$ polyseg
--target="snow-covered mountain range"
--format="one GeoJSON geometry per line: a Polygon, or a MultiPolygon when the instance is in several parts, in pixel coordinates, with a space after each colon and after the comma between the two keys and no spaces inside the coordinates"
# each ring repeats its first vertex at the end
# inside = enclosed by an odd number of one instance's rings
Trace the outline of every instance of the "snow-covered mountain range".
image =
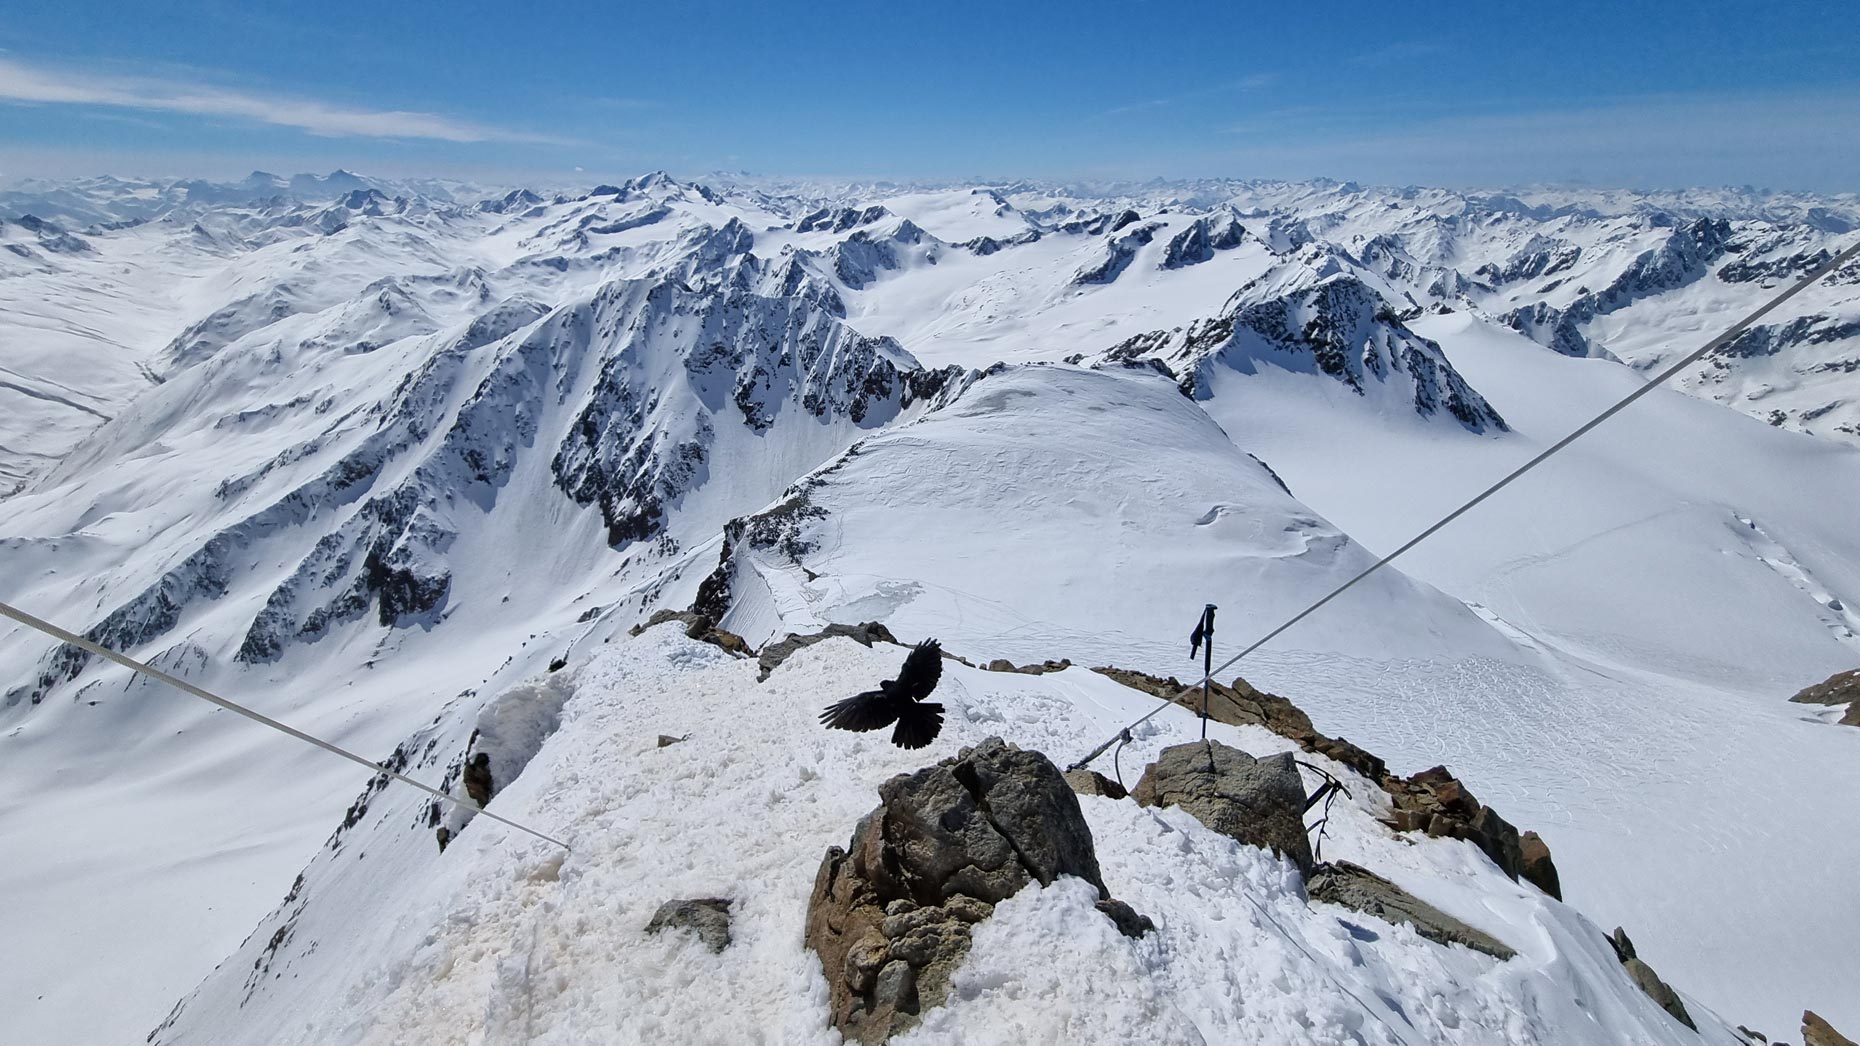
{"type": "MultiPolygon", "coordinates": [[[[340,172],[226,184],[105,179],[0,191],[0,597],[348,745],[439,777],[517,694],[567,723],[569,700],[626,702],[627,687],[740,688],[729,668],[629,629],[659,610],[697,606],[752,644],[870,619],[978,661],[1067,659],[1188,676],[1181,639],[1203,602],[1221,603],[1223,648],[1270,628],[1860,236],[1860,199],[1751,193],[1456,192],[1318,183],[838,185],[652,175],[586,190],[372,179],[340,172]]],[[[1860,911],[1828,901],[1816,870],[1860,862],[1860,737],[1784,701],[1860,655],[1860,267],[1848,265],[1520,484],[1239,667],[1408,772],[1442,761],[1555,847],[1575,910],[1629,928],[1666,978],[1728,1021],[1784,1030],[1803,1007],[1860,1026],[1835,957],[1860,930],[1860,911]]],[[[0,830],[8,849],[0,925],[41,959],[0,973],[0,998],[34,1041],[138,1038],[205,977],[190,1036],[236,1042],[253,969],[215,966],[268,911],[351,955],[322,966],[294,952],[310,986],[261,992],[265,1026],[304,1027],[314,1008],[376,997],[351,967],[435,930],[406,910],[304,901],[291,879],[314,855],[312,884],[436,874],[420,797],[357,801],[353,769],[23,631],[0,647],[0,830]],[[318,850],[338,822],[370,842],[318,850]]],[[[1063,673],[964,705],[976,729],[1076,758],[1127,709],[1063,673]]],[[[833,803],[858,805],[874,778],[836,782],[833,803]]],[[[343,1040],[423,1036],[382,1020],[343,1040]]],[[[597,799],[525,808],[586,820],[597,799]]],[[[553,757],[551,774],[608,773],[553,757]]],[[[867,758],[872,775],[919,765],[867,758]]]]}

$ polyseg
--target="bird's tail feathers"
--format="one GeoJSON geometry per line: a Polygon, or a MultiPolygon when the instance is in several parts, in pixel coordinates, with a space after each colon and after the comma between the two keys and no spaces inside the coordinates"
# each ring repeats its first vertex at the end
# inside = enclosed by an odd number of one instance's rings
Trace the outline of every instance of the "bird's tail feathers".
{"type": "Polygon", "coordinates": [[[944,705],[938,703],[913,703],[900,710],[892,740],[896,746],[906,749],[917,749],[927,746],[937,737],[943,724],[944,705]]]}

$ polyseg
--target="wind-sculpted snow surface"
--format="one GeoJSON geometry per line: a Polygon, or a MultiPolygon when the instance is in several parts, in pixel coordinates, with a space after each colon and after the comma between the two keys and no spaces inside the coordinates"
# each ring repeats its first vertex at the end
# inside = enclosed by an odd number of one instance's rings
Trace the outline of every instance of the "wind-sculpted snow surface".
{"type": "MultiPolygon", "coordinates": [[[[561,662],[570,674],[607,640],[662,609],[698,608],[760,638],[874,618],[983,658],[1105,660],[1181,675],[1184,631],[1203,602],[1221,603],[1221,652],[1249,642],[1643,379],[1635,373],[1693,347],[1860,234],[1860,200],[1779,194],[1481,193],[1234,181],[1131,185],[829,185],[720,177],[705,186],[655,174],[590,189],[384,180],[336,173],[224,183],[98,179],[0,192],[0,597],[367,753],[393,753],[456,787],[477,703],[561,662]]],[[[1808,1005],[1852,1025],[1826,986],[1833,945],[1860,927],[1792,882],[1748,897],[1786,823],[1792,853],[1823,867],[1852,863],[1853,811],[1800,782],[1854,764],[1781,698],[1853,663],[1853,430],[1860,417],[1853,269],[1805,293],[1684,377],[1682,386],[1805,438],[1669,392],[1647,400],[1409,556],[1274,642],[1251,663],[1314,703],[1402,760],[1473,762],[1478,794],[1523,796],[1551,814],[1617,810],[1619,767],[1636,755],[1648,821],[1556,849],[1566,878],[1629,928],[1668,979],[1770,1025],[1808,1005]],[[1742,811],[1706,825],[1683,787],[1708,764],[1715,807],[1742,811]],[[1357,710],[1410,699],[1434,710],[1438,731],[1357,710]],[[1679,750],[1645,707],[1685,709],[1679,750]],[[1710,757],[1713,731],[1736,735],[1744,760],[1710,757]],[[1717,929],[1738,947],[1688,948],[1717,929]]],[[[142,1032],[277,899],[357,791],[349,767],[9,625],[0,650],[0,851],[30,856],[0,866],[0,931],[36,961],[0,965],[0,1006],[26,1041],[119,1041],[142,1032]]],[[[1028,726],[1057,699],[1034,690],[992,712],[1028,726]]],[[[406,810],[432,852],[429,811],[406,810]]]]}
{"type": "MultiPolygon", "coordinates": [[[[756,666],[662,626],[601,654],[574,673],[559,727],[493,801],[499,812],[564,835],[570,854],[480,819],[441,854],[425,824],[423,797],[394,789],[375,792],[298,878],[282,906],[150,1036],[153,1044],[245,1043],[258,1028],[274,1043],[719,1042],[833,1043],[823,974],[800,934],[821,853],[869,810],[879,783],[929,761],[872,737],[804,728],[822,698],[884,673],[903,648],[830,640],[801,650],[759,685],[756,666]],[[700,895],[730,899],[730,944],[717,953],[690,933],[647,934],[648,919],[665,899],[700,895]],[[668,748],[654,745],[656,734],[686,737],[668,748]]],[[[1374,819],[1386,811],[1375,785],[1318,756],[1352,786],[1330,821],[1326,854],[1365,866],[1518,948],[1509,962],[1423,939],[1410,927],[1307,900],[1294,864],[1211,831],[1189,814],[1096,797],[1079,798],[1107,881],[1157,928],[1128,939],[1095,909],[1097,887],[1072,877],[1025,887],[974,928],[974,949],[956,970],[951,997],[897,1043],[1142,1042],[1648,1044],[1701,1042],[1647,999],[1624,972],[1597,926],[1531,887],[1514,883],[1465,842],[1396,837],[1374,819]]],[[[951,662],[938,695],[951,706],[948,753],[992,735],[1061,756],[1152,699],[1081,668],[1043,676],[980,672],[951,662]]],[[[1138,763],[1197,735],[1193,715],[1173,706],[1145,727],[1125,755],[1138,763]]],[[[470,719],[461,705],[399,747],[411,769],[430,769],[470,719]]],[[[1265,730],[1212,724],[1209,735],[1263,755],[1291,745],[1265,730]]],[[[1686,999],[1707,1043],[1739,1041],[1707,1007],[1686,999]]]]}
{"type": "MultiPolygon", "coordinates": [[[[1260,632],[1369,564],[1374,557],[1282,489],[1269,470],[1243,452],[1167,379],[1146,369],[1089,370],[1062,365],[1012,368],[980,378],[951,403],[911,424],[871,437],[797,486],[775,508],[732,528],[733,546],[718,572],[731,606],[721,625],[755,642],[832,623],[879,619],[908,633],[941,636],[952,646],[1098,663],[1131,655],[1127,637],[1171,635],[1194,607],[1200,579],[1213,575],[1246,598],[1226,606],[1221,623],[1236,634],[1260,632]]],[[[1403,615],[1360,614],[1315,623],[1302,641],[1334,650],[1402,651],[1408,656],[1512,656],[1516,648],[1460,604],[1390,571],[1374,579],[1364,605],[1404,605],[1403,615]]]]}

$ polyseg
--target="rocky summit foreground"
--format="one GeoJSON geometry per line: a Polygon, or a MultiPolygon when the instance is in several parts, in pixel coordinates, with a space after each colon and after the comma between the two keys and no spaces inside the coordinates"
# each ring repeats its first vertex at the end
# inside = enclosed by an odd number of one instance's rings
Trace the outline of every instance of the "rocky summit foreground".
{"type": "Polygon", "coordinates": [[[971,927],[991,915],[995,906],[1031,884],[1050,885],[1062,874],[1083,879],[1100,893],[1098,908],[1124,932],[1135,937],[1148,928],[1148,921],[1108,895],[1079,803],[1057,767],[1043,755],[991,738],[933,766],[889,780],[880,789],[881,805],[860,821],[848,850],[831,847],[822,862],[809,903],[806,940],[829,977],[832,1022],[851,1038],[874,1044],[914,1025],[916,1016],[946,999],[952,972],[969,950],[971,927]]]}

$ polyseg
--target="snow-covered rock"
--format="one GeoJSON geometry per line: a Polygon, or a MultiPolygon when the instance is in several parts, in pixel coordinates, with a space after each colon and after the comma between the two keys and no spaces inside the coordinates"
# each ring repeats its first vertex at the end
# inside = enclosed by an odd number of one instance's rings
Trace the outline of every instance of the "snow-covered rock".
{"type": "MultiPolygon", "coordinates": [[[[1186,675],[1181,638],[1201,603],[1222,602],[1222,657],[1275,626],[1643,380],[1643,372],[1697,345],[1854,237],[1860,206],[1853,196],[1533,190],[1502,194],[1223,180],[1167,184],[833,185],[720,176],[701,185],[657,173],[600,188],[255,174],[235,183],[109,179],[17,186],[0,194],[0,596],[313,730],[458,787],[486,704],[557,665],[567,678],[654,613],[694,603],[762,639],[873,620],[904,636],[936,634],[981,662],[1103,664],[1186,675]],[[1566,356],[1507,328],[1507,317],[1578,350],[1566,356]]],[[[1630,926],[1661,975],[1708,1006],[1778,1028],[1809,1004],[1848,1025],[1827,959],[1860,929],[1826,910],[1808,877],[1749,894],[1783,839],[1811,866],[1853,863],[1851,731],[1823,730],[1780,696],[1852,664],[1860,636],[1855,450],[1855,273],[1845,270],[1806,292],[1679,383],[1786,431],[1663,390],[1249,657],[1248,677],[1302,697],[1321,728],[1374,745],[1400,774],[1449,761],[1467,785],[1546,834],[1577,906],[1630,926]]],[[[37,957],[0,970],[0,1001],[27,1039],[112,1041],[140,1033],[272,906],[357,792],[349,768],[37,637],[10,632],[0,646],[0,848],[32,857],[0,866],[1,932],[37,957]]],[[[1055,751],[1119,723],[1036,737],[1039,712],[1083,693],[1064,668],[1038,676],[989,673],[1003,694],[1035,678],[1028,702],[980,706],[1055,751]]],[[[970,984],[1004,1028],[1025,1019],[988,979],[1025,966],[982,934],[970,984]]],[[[425,806],[402,811],[423,861],[441,824],[425,806]]],[[[1476,927],[1482,921],[1373,862],[1360,862],[1476,927]]],[[[664,881],[641,903],[728,893],[664,881]]],[[[1071,918],[1063,888],[1027,910],[1033,920],[1071,918]]],[[[503,829],[461,827],[447,860],[503,829]]],[[[493,760],[545,756],[487,738],[493,760]]],[[[396,791],[374,789],[345,838],[396,791]]]]}
{"type": "MultiPolygon", "coordinates": [[[[883,670],[898,654],[835,639],[804,649],[761,685],[752,663],[690,640],[668,624],[602,653],[573,673],[560,727],[494,802],[500,813],[563,834],[568,852],[495,825],[474,827],[441,854],[426,834],[424,796],[372,787],[272,914],[150,1037],[155,1044],[245,1042],[257,1026],[275,1043],[471,1042],[520,1032],[535,1041],[721,1041],[772,1034],[787,1042],[833,1042],[826,974],[801,937],[821,851],[869,808],[874,788],[910,791],[894,773],[921,759],[871,736],[821,731],[810,722],[820,703],[883,670]],[[642,933],[663,898],[699,891],[731,899],[730,945],[716,952],[694,935],[642,933]],[[690,741],[659,749],[648,739],[657,731],[690,732],[690,741]]],[[[1639,989],[1596,924],[1446,840],[1399,841],[1377,822],[1374,785],[1332,765],[1353,787],[1331,816],[1327,846],[1456,918],[1518,945],[1509,961],[1425,938],[1408,923],[1307,901],[1295,864],[1212,831],[1185,811],[1147,811],[1131,801],[1058,793],[1088,826],[1104,881],[1155,927],[1133,939],[1102,914],[1095,866],[1060,863],[976,908],[971,945],[953,966],[947,999],[930,1000],[900,1043],[1058,1041],[1463,1043],[1740,1042],[1709,1008],[1692,1003],[1700,1034],[1672,1019],[1639,989]]],[[[944,744],[952,750],[1003,730],[1025,747],[1077,745],[1146,697],[1081,668],[1040,676],[983,672],[951,663],[937,695],[953,709],[944,744]]],[[[399,747],[396,765],[429,773],[464,726],[456,710],[399,747]]],[[[1131,746],[1139,760],[1196,735],[1191,713],[1167,709],[1131,746]]],[[[1271,752],[1285,742],[1261,730],[1213,725],[1223,743],[1271,752]]],[[[900,940],[911,939],[914,914],[897,907],[900,940]]]]}
{"type": "Polygon", "coordinates": [[[1215,367],[1250,373],[1269,367],[1300,373],[1320,374],[1339,381],[1360,395],[1403,400],[1424,417],[1444,413],[1472,432],[1505,431],[1505,421],[1452,367],[1439,345],[1412,332],[1377,293],[1347,273],[1334,273],[1262,298],[1253,285],[1238,290],[1221,314],[1171,331],[1160,331],[1132,338],[1103,354],[1108,362],[1156,358],[1179,376],[1183,391],[1206,399],[1215,367]]]}

